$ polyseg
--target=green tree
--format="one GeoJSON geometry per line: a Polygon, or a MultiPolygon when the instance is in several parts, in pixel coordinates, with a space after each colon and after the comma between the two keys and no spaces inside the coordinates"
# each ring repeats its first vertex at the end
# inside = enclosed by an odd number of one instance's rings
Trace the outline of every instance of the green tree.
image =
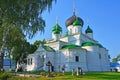
{"type": "MultiPolygon", "coordinates": [[[[12,63],[11,62],[12,58],[10,58],[14,56],[13,55],[12,53],[14,50],[15,49],[14,46],[18,46],[22,44],[22,43],[25,39],[25,37],[23,33],[21,32],[22,31],[15,28],[11,29],[9,32],[9,34],[7,34],[6,42],[6,46],[7,56],[10,60],[10,68],[11,70],[11,65],[12,63]]],[[[16,55],[18,54],[17,52],[16,55]]],[[[20,55],[19,57],[21,57],[20,55]]]]}
{"type": "Polygon", "coordinates": [[[41,42],[42,44],[42,41],[38,40],[36,40],[34,43],[35,46],[36,44],[37,48],[38,48],[41,42]]]}
{"type": "Polygon", "coordinates": [[[33,38],[34,36],[38,31],[43,32],[44,32],[45,22],[42,17],[42,14],[47,8],[49,12],[51,8],[51,6],[53,1],[57,1],[55,0],[22,0],[24,1],[18,0],[0,0],[0,31],[1,35],[0,38],[1,42],[0,47],[1,48],[0,51],[0,58],[1,56],[0,60],[1,64],[0,65],[0,69],[4,68],[3,67],[3,63],[4,49],[5,49],[8,35],[11,29],[16,27],[18,29],[22,31],[22,33],[23,33],[30,38],[33,38]]]}
{"type": "Polygon", "coordinates": [[[119,57],[120,59],[120,54],[118,54],[114,59],[113,57],[112,62],[116,62],[118,59],[119,57]]]}

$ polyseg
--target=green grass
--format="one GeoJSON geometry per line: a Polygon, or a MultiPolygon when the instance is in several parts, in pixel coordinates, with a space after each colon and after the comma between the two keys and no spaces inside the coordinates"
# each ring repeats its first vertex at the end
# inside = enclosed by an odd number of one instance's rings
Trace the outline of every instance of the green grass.
{"type": "Polygon", "coordinates": [[[40,77],[24,77],[16,76],[12,76],[6,80],[120,80],[120,73],[114,72],[86,72],[85,75],[78,76],[74,75],[73,77],[71,72],[69,72],[67,73],[63,76],[61,75],[54,77],[50,77],[48,78],[44,76],[40,77]]]}

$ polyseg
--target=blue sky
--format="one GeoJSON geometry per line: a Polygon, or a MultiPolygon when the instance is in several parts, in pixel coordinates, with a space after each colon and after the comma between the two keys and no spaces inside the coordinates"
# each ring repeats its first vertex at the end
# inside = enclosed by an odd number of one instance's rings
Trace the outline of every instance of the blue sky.
{"type": "Polygon", "coordinates": [[[37,40],[50,39],[52,34],[51,35],[52,29],[52,27],[55,25],[56,21],[56,15],[58,18],[58,23],[62,28],[63,32],[63,36],[67,30],[65,25],[65,21],[70,17],[73,15],[73,4],[74,2],[75,6],[78,16],[82,18],[84,20],[84,24],[82,32],[84,33],[84,32],[87,27],[88,23],[89,23],[94,33],[94,39],[96,40],[109,50],[109,54],[111,55],[111,58],[116,57],[120,52],[120,0],[57,0],[57,4],[53,3],[51,12],[45,11],[42,16],[44,17],[42,18],[46,21],[46,25],[44,34],[37,33],[36,35],[33,39],[27,40],[32,43],[37,40]]]}

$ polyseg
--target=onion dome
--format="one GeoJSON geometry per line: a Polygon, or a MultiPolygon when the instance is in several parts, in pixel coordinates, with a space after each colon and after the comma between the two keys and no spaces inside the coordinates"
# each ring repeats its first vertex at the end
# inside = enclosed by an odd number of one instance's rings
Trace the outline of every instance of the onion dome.
{"type": "Polygon", "coordinates": [[[57,24],[52,28],[52,32],[55,34],[60,34],[62,32],[62,28],[57,24]]]}
{"type": "Polygon", "coordinates": [[[82,24],[78,19],[77,17],[76,19],[73,23],[73,26],[84,26],[82,24]]]}
{"type": "Polygon", "coordinates": [[[92,29],[89,27],[89,24],[88,27],[85,31],[85,33],[93,33],[92,29]]]}
{"type": "Polygon", "coordinates": [[[58,19],[56,19],[56,25],[52,28],[52,32],[55,34],[60,34],[62,32],[62,28],[58,25],[58,19]]]}
{"type": "Polygon", "coordinates": [[[69,27],[67,26],[74,24],[72,23],[78,19],[77,23],[78,21],[81,25],[82,27],[84,23],[83,21],[80,17],[76,17],[75,13],[74,15],[66,20],[66,27],[69,27]],[[77,19],[76,20],[76,18],[77,18],[77,19]]]}

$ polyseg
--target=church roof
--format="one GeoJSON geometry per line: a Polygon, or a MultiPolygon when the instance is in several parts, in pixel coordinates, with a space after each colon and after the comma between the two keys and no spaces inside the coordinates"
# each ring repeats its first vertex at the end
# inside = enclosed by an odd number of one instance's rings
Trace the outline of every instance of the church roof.
{"type": "Polygon", "coordinates": [[[92,42],[86,42],[81,44],[83,45],[81,46],[92,46],[96,45],[92,42]]]}
{"type": "Polygon", "coordinates": [[[82,46],[100,46],[98,47],[103,48],[103,46],[101,44],[97,43],[90,42],[89,42],[82,43],[82,46]]]}
{"type": "MultiPolygon", "coordinates": [[[[76,15],[74,13],[73,16],[67,19],[66,22],[66,27],[71,26],[69,25],[73,25],[73,23],[76,19],[76,15]]],[[[81,23],[81,25],[82,27],[84,23],[83,20],[79,17],[77,17],[79,22],[81,23]]]]}
{"type": "Polygon", "coordinates": [[[81,47],[77,45],[72,44],[70,45],[66,45],[62,46],[61,50],[62,49],[72,49],[77,48],[81,48],[81,47]]]}
{"type": "Polygon", "coordinates": [[[89,24],[88,27],[85,31],[87,33],[93,33],[92,29],[89,27],[89,24]]]}
{"type": "Polygon", "coordinates": [[[120,64],[116,62],[110,62],[110,67],[115,67],[120,66],[120,64]]]}

